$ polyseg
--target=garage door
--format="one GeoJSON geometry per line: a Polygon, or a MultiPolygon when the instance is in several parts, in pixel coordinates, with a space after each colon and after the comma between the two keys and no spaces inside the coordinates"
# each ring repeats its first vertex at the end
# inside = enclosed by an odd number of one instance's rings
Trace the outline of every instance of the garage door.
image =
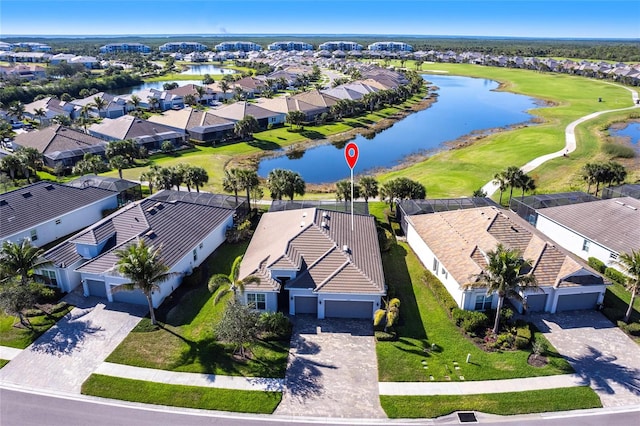
{"type": "Polygon", "coordinates": [[[295,296],[295,314],[317,314],[317,297],[311,297],[295,296]]]}
{"type": "Polygon", "coordinates": [[[138,289],[130,291],[120,291],[113,293],[113,302],[121,302],[135,304],[147,305],[148,303],[146,297],[142,291],[138,289]]]}
{"type": "Polygon", "coordinates": [[[527,312],[540,312],[544,311],[546,304],[547,298],[547,294],[537,294],[533,295],[527,295],[527,312]]]}
{"type": "Polygon", "coordinates": [[[105,282],[103,281],[87,280],[88,289],[91,296],[94,296],[106,298],[107,297],[106,293],[105,282]]]}
{"type": "Polygon", "coordinates": [[[587,293],[585,294],[565,295],[559,296],[558,301],[556,312],[564,311],[577,310],[594,309],[596,305],[598,299],[599,293],[587,293]]]}
{"type": "Polygon", "coordinates": [[[373,302],[353,301],[347,301],[325,300],[325,317],[330,318],[354,318],[371,319],[373,316],[373,302]]]}

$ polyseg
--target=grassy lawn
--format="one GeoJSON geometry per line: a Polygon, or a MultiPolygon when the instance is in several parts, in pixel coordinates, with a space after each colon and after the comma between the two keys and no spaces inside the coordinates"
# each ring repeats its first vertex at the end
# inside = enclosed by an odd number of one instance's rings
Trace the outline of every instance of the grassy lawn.
{"type": "Polygon", "coordinates": [[[590,387],[578,387],[493,394],[417,396],[380,396],[381,404],[387,415],[391,418],[433,418],[443,416],[458,411],[477,411],[490,414],[509,415],[582,409],[597,408],[602,407],[599,397],[590,387]]]}
{"type": "MultiPolygon", "coordinates": [[[[226,304],[224,299],[216,305],[213,304],[213,296],[208,291],[206,277],[199,278],[203,268],[201,266],[157,311],[157,318],[163,324],[161,328],[154,330],[147,318],[143,319],[106,360],[112,362],[150,368],[184,372],[265,377],[284,377],[289,346],[289,342],[257,342],[252,348],[253,358],[246,362],[236,362],[232,356],[232,348],[215,341],[213,327],[221,317],[226,304]]],[[[229,274],[233,260],[246,250],[247,243],[233,245],[225,243],[206,261],[210,274],[222,273],[229,274]]]]}
{"type": "MultiPolygon", "coordinates": [[[[380,175],[382,181],[400,176],[404,176],[421,182],[427,187],[429,197],[467,196],[493,178],[494,174],[510,165],[521,166],[535,157],[560,150],[565,144],[564,129],[570,122],[595,111],[621,108],[633,105],[630,94],[627,90],[600,81],[560,74],[543,74],[526,70],[508,69],[461,64],[437,64],[423,64],[423,70],[445,71],[452,74],[493,79],[502,83],[502,89],[538,98],[552,104],[532,112],[545,121],[541,124],[520,128],[477,139],[471,146],[439,153],[426,160],[406,168],[380,175]],[[598,97],[602,97],[604,102],[598,103],[598,97]]],[[[532,174],[541,192],[565,190],[576,186],[578,172],[585,162],[607,157],[600,153],[600,144],[597,138],[585,137],[584,129],[590,124],[586,123],[578,127],[578,150],[568,158],[557,159],[536,170],[532,174]]]]}
{"type": "MultiPolygon", "coordinates": [[[[424,269],[407,244],[398,243],[387,253],[382,254],[386,282],[390,287],[390,292],[401,301],[401,321],[398,327],[399,340],[394,342],[377,342],[377,352],[380,381],[430,381],[430,375],[437,381],[447,381],[445,376],[449,376],[451,381],[460,381],[460,375],[466,380],[488,380],[563,374],[573,371],[569,364],[547,343],[549,349],[546,354],[550,360],[549,364],[541,368],[532,367],[527,362],[530,351],[485,352],[477,347],[459,331],[436,301],[431,291],[420,281],[424,269]],[[438,351],[425,352],[424,348],[430,348],[432,344],[437,345],[438,351]],[[454,362],[459,364],[460,370],[454,370],[454,362]],[[467,354],[471,354],[469,363],[465,363],[467,354]],[[424,370],[422,360],[427,363],[428,368],[424,370]]],[[[545,340],[541,333],[535,333],[535,339],[545,340]]]]}
{"type": "Polygon", "coordinates": [[[6,346],[20,349],[24,349],[32,343],[41,335],[55,324],[61,318],[69,312],[74,307],[69,305],[61,310],[48,314],[43,313],[39,315],[28,318],[34,329],[26,329],[19,325],[19,321],[17,317],[9,316],[0,311],[0,346],[6,346]]]}
{"type": "Polygon", "coordinates": [[[9,364],[9,360],[0,359],[0,368],[1,368],[7,364],[8,362],[9,364]]]}
{"type": "Polygon", "coordinates": [[[277,392],[247,391],[165,384],[112,377],[101,375],[93,374],[82,384],[82,394],[129,401],[169,406],[263,414],[271,414],[281,401],[282,394],[277,392]]]}

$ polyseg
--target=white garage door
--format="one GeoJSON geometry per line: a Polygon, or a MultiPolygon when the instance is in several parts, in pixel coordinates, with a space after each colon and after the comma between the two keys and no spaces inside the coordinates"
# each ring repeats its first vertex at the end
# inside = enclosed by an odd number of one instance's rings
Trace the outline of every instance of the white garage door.
{"type": "Polygon", "coordinates": [[[348,301],[326,300],[325,303],[325,317],[330,318],[354,318],[371,319],[373,316],[373,302],[363,301],[348,301]]]}
{"type": "Polygon", "coordinates": [[[576,310],[580,310],[595,309],[599,294],[600,293],[584,293],[586,294],[564,295],[559,296],[557,305],[556,312],[576,310]]]}
{"type": "Polygon", "coordinates": [[[527,312],[540,312],[544,311],[547,299],[547,294],[537,294],[533,295],[527,295],[527,312]]]}
{"type": "Polygon", "coordinates": [[[142,291],[137,289],[130,291],[124,291],[124,290],[113,293],[113,302],[121,302],[134,304],[147,305],[148,303],[146,297],[142,291]]]}
{"type": "Polygon", "coordinates": [[[106,294],[105,281],[86,280],[90,296],[94,296],[106,298],[106,294]]]}
{"type": "Polygon", "coordinates": [[[295,296],[295,314],[317,314],[317,297],[311,297],[295,296]]]}

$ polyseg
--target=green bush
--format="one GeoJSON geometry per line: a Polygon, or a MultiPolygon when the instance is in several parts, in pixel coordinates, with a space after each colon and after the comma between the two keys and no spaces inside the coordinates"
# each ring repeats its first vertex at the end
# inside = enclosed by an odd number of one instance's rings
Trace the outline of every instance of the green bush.
{"type": "Polygon", "coordinates": [[[635,152],[632,147],[620,144],[618,143],[608,142],[603,144],[603,151],[613,157],[622,158],[635,158],[635,152]]]}
{"type": "Polygon", "coordinates": [[[605,273],[606,267],[605,263],[594,257],[589,257],[588,260],[588,264],[594,269],[600,273],[605,273]]]}
{"type": "Polygon", "coordinates": [[[384,341],[393,341],[397,340],[397,334],[394,332],[388,332],[377,330],[374,333],[376,340],[381,342],[384,341]]]}
{"type": "Polygon", "coordinates": [[[633,336],[640,336],[640,323],[634,323],[634,322],[627,324],[622,321],[618,321],[617,323],[618,327],[624,331],[625,332],[633,336]]]}
{"type": "Polygon", "coordinates": [[[439,304],[446,310],[447,313],[451,318],[452,312],[454,309],[458,308],[458,305],[451,295],[440,281],[432,274],[428,271],[425,271],[422,280],[425,285],[431,290],[439,304]]]}
{"type": "Polygon", "coordinates": [[[381,252],[386,252],[390,250],[394,240],[393,234],[387,229],[378,225],[377,230],[377,234],[381,252]]]}
{"type": "Polygon", "coordinates": [[[507,349],[512,347],[514,343],[515,340],[515,336],[510,333],[506,332],[508,333],[502,333],[498,335],[496,340],[495,345],[498,348],[502,348],[507,349]]]}
{"type": "Polygon", "coordinates": [[[457,326],[461,327],[465,333],[477,333],[488,326],[488,318],[485,313],[477,311],[468,311],[457,308],[455,308],[450,312],[457,326]]]}
{"type": "Polygon", "coordinates": [[[289,338],[292,330],[292,326],[290,320],[281,312],[266,312],[261,314],[258,320],[258,326],[261,332],[265,334],[265,340],[285,340],[289,338]]]}
{"type": "Polygon", "coordinates": [[[530,328],[528,324],[517,326],[516,328],[515,347],[518,349],[523,349],[529,346],[532,338],[532,333],[530,328]]]}
{"type": "Polygon", "coordinates": [[[615,268],[608,267],[605,271],[605,276],[609,278],[614,281],[624,285],[626,281],[626,276],[615,268]]]}

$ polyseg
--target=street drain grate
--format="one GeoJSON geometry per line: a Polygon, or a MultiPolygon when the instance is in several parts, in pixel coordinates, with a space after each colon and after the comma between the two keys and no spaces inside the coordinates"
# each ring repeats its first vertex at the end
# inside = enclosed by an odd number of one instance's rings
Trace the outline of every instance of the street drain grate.
{"type": "Polygon", "coordinates": [[[460,412],[458,413],[457,413],[460,423],[477,423],[477,420],[474,412],[460,412]]]}

